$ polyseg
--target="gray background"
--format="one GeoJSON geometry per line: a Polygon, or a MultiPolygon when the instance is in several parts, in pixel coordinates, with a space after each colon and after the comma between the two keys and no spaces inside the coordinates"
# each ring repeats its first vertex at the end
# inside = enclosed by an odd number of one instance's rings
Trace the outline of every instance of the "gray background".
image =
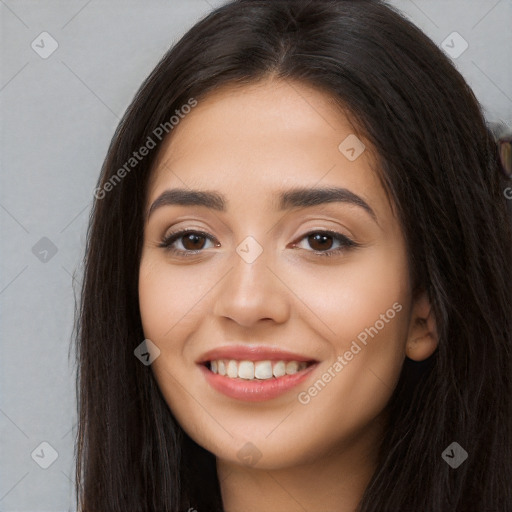
{"type": "MultiPolygon", "coordinates": [[[[0,103],[2,115],[0,126],[0,215],[1,237],[0,270],[0,324],[1,340],[0,383],[0,511],[55,511],[74,510],[74,437],[76,432],[75,371],[73,353],[69,356],[74,311],[73,272],[80,274],[88,217],[100,168],[116,124],[141,83],[163,54],[194,22],[224,1],[220,0],[84,1],[30,1],[0,0],[1,54],[0,77],[0,103]],[[50,50],[52,41],[40,33],[47,31],[58,44],[57,50],[45,59],[31,47],[33,40],[39,53],[50,50]],[[52,448],[59,455],[46,470],[39,466],[52,461],[52,448]]],[[[509,63],[512,45],[512,0],[402,0],[393,2],[440,46],[451,45],[451,52],[460,52],[464,41],[449,35],[456,31],[467,41],[468,49],[453,60],[469,82],[484,107],[488,120],[512,125],[512,67],[509,63]]]]}

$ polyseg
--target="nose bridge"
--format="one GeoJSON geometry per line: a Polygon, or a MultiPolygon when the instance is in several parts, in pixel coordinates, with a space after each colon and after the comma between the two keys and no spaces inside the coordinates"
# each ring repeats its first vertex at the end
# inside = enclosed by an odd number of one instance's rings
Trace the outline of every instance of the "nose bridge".
{"type": "Polygon", "coordinates": [[[261,319],[272,319],[280,324],[285,320],[289,310],[288,297],[282,285],[270,269],[273,265],[272,249],[263,247],[253,236],[248,236],[239,243],[232,256],[232,267],[226,276],[223,285],[219,288],[214,309],[214,313],[218,316],[229,317],[241,325],[249,326],[261,319]]]}

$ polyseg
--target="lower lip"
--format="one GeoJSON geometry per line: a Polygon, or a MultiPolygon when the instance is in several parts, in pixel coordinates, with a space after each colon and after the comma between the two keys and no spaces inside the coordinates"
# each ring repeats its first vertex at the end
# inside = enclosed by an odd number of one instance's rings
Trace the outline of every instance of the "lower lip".
{"type": "Polygon", "coordinates": [[[229,397],[240,400],[254,402],[269,400],[277,397],[285,393],[301,383],[308,378],[310,374],[316,367],[316,363],[292,375],[287,375],[282,377],[263,380],[258,380],[234,379],[211,372],[206,366],[200,364],[200,368],[208,383],[216,390],[229,397]]]}

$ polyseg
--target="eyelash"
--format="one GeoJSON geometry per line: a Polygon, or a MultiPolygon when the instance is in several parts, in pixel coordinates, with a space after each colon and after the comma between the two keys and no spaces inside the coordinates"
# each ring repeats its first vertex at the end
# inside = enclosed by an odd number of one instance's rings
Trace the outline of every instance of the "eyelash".
{"type": "MultiPolygon", "coordinates": [[[[170,234],[164,238],[158,246],[173,254],[184,257],[188,257],[196,255],[205,250],[203,249],[194,251],[190,250],[184,250],[172,248],[171,245],[177,240],[188,234],[195,234],[208,239],[213,242],[215,239],[207,233],[195,230],[182,230],[170,234]]],[[[331,257],[352,248],[358,247],[360,245],[346,236],[334,231],[326,230],[317,230],[306,233],[303,237],[300,238],[299,242],[311,235],[315,234],[319,234],[331,236],[333,238],[341,244],[337,249],[330,249],[326,251],[307,251],[312,252],[316,255],[324,257],[331,257]]]]}

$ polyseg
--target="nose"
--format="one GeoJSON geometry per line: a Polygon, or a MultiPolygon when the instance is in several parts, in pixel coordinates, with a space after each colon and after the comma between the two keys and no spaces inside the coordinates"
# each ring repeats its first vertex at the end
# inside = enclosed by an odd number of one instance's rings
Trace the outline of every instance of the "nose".
{"type": "Polygon", "coordinates": [[[286,280],[273,269],[269,266],[270,258],[265,250],[252,262],[247,262],[236,251],[233,255],[233,265],[217,288],[217,293],[213,310],[215,316],[229,318],[241,326],[246,327],[256,326],[260,321],[271,320],[279,324],[283,323],[289,318],[292,293],[286,285],[286,280]]]}

